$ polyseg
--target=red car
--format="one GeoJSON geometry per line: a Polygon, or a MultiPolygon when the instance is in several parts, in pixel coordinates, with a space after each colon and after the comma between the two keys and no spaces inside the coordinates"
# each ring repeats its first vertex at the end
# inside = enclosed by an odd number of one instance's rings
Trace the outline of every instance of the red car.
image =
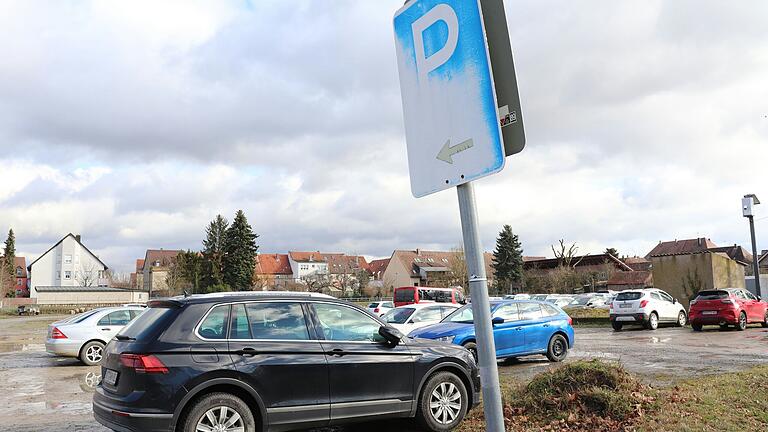
{"type": "Polygon", "coordinates": [[[745,330],[749,323],[761,323],[763,327],[768,327],[768,304],[745,289],[728,288],[724,289],[706,290],[699,292],[696,298],[690,302],[689,319],[692,328],[696,331],[700,331],[704,325],[718,325],[723,329],[733,324],[738,330],[745,330]]]}

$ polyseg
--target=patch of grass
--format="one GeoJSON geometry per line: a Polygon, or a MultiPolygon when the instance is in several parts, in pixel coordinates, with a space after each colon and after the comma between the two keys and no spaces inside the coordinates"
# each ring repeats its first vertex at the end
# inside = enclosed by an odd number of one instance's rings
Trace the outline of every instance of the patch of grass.
{"type": "Polygon", "coordinates": [[[768,366],[761,366],[748,371],[703,377],[684,381],[676,386],[665,390],[660,396],[658,402],[659,408],[651,415],[644,417],[637,427],[637,431],[648,431],[671,430],[684,432],[693,431],[768,431],[768,366]]]}
{"type": "Polygon", "coordinates": [[[571,317],[575,319],[582,318],[602,318],[609,319],[609,309],[591,309],[587,308],[583,309],[579,308],[575,309],[571,308],[564,308],[563,310],[571,317]]]}

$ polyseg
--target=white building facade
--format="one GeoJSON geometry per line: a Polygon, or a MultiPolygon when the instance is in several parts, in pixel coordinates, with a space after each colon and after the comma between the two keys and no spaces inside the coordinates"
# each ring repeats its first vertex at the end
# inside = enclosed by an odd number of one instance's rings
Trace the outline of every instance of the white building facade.
{"type": "Polygon", "coordinates": [[[81,243],[80,236],[76,236],[70,233],[57,243],[28,266],[30,281],[30,298],[37,298],[37,292],[36,287],[104,287],[108,285],[106,272],[108,268],[100,259],[81,243]]]}

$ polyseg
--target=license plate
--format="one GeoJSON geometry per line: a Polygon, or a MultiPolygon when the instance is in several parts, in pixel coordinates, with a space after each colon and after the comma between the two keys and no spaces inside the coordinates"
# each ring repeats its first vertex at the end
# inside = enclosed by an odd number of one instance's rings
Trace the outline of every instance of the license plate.
{"type": "Polygon", "coordinates": [[[702,314],[705,315],[716,315],[717,313],[717,311],[703,311],[702,314]]]}
{"type": "Polygon", "coordinates": [[[115,386],[117,382],[118,374],[118,372],[111,370],[107,369],[105,373],[104,378],[104,382],[105,382],[110,385],[115,386]]]}
{"type": "Polygon", "coordinates": [[[618,317],[617,316],[616,321],[635,321],[635,318],[633,317],[618,317]]]}
{"type": "Polygon", "coordinates": [[[620,304],[619,307],[622,308],[629,308],[633,306],[630,304],[620,304]]]}

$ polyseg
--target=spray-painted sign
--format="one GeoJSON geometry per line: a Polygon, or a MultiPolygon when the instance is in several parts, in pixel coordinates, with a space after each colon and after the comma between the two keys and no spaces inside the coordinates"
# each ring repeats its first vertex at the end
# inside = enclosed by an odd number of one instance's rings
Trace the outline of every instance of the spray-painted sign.
{"type": "Polygon", "coordinates": [[[409,2],[395,14],[394,23],[400,82],[402,94],[411,185],[413,196],[420,197],[498,172],[504,167],[505,152],[501,132],[492,72],[479,0],[414,0],[409,2]]]}

